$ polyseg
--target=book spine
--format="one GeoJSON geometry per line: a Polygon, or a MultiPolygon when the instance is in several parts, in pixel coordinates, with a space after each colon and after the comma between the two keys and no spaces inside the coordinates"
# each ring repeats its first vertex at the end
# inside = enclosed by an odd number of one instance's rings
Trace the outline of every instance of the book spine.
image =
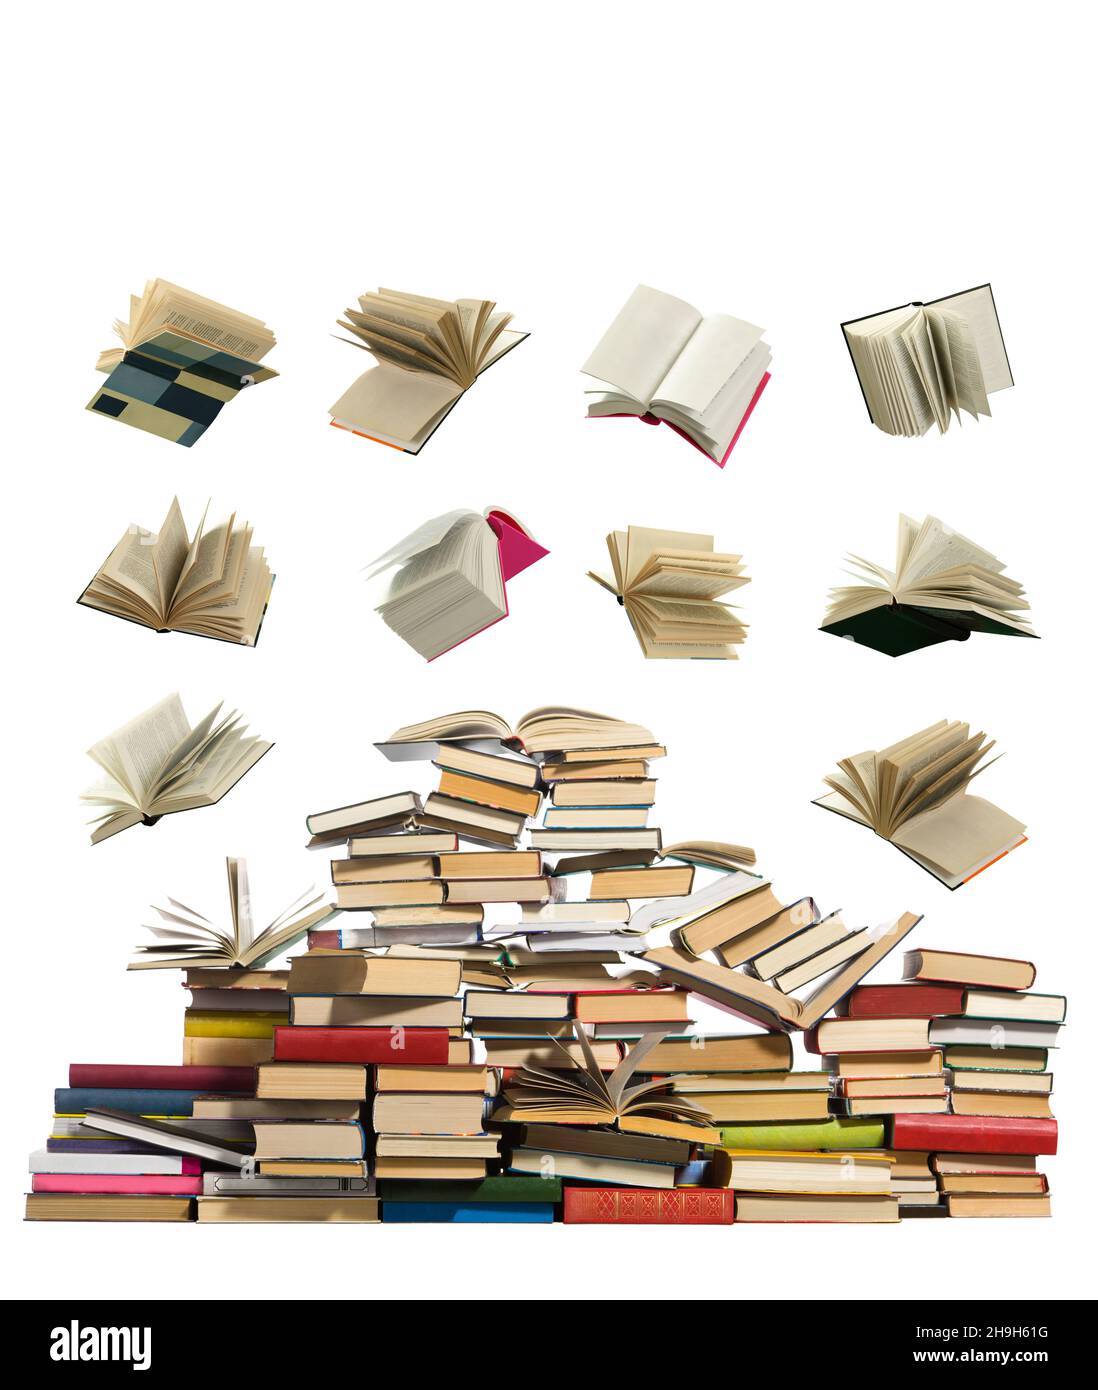
{"type": "Polygon", "coordinates": [[[327,1062],[397,1065],[446,1065],[449,1059],[449,1029],[436,1027],[321,1027],[277,1026],[274,1031],[274,1061],[327,1062]]]}
{"type": "Polygon", "coordinates": [[[90,1108],[113,1109],[136,1115],[188,1117],[192,1115],[193,1101],[205,1091],[144,1088],[126,1089],[89,1087],[75,1088],[57,1088],[54,1093],[54,1114],[65,1115],[83,1114],[90,1108]]]}
{"type": "Polygon", "coordinates": [[[1057,1152],[1058,1129],[1056,1119],[906,1114],[892,1117],[890,1147],[905,1150],[1036,1155],[1053,1155],[1057,1152]]]}
{"type": "Polygon", "coordinates": [[[549,1224],[554,1220],[555,1208],[549,1203],[500,1202],[492,1203],[447,1203],[382,1201],[382,1221],[400,1223],[489,1224],[549,1224]]]}
{"type": "Polygon", "coordinates": [[[106,1064],[70,1064],[68,1082],[70,1088],[175,1089],[207,1093],[250,1094],[254,1091],[255,1068],[224,1066],[189,1066],[106,1064]]]}
{"type": "Polygon", "coordinates": [[[734,1195],[731,1189],[685,1188],[658,1190],[639,1188],[581,1187],[566,1186],[564,1191],[563,1220],[566,1224],[695,1225],[732,1224],[734,1217],[734,1195]]]}
{"type": "Polygon", "coordinates": [[[842,1016],[853,1018],[925,1018],[961,1014],[963,1007],[964,988],[957,986],[933,985],[871,985],[856,988],[847,998],[842,1016]]]}
{"type": "Polygon", "coordinates": [[[132,1175],[111,1175],[35,1174],[32,1179],[32,1192],[107,1194],[128,1195],[177,1195],[182,1196],[201,1195],[202,1179],[196,1176],[132,1175]]]}

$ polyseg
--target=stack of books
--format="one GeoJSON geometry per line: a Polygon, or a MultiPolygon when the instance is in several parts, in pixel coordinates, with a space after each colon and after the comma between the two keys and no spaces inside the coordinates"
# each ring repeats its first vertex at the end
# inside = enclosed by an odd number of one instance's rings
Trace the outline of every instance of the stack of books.
{"type": "Polygon", "coordinates": [[[190,1003],[184,1014],[183,1063],[196,1066],[253,1066],[272,1059],[275,1026],[288,1022],[289,1000],[286,990],[288,972],[284,970],[226,970],[222,968],[196,968],[185,971],[184,985],[190,992],[190,1003]]]}

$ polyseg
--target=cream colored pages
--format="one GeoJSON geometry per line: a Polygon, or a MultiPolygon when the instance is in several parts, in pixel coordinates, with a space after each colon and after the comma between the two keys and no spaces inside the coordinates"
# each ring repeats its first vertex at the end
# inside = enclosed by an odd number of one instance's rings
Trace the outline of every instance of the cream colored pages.
{"type": "Polygon", "coordinates": [[[698,414],[705,411],[759,342],[764,329],[727,315],[715,314],[703,318],[656,390],[655,400],[668,402],[698,414]]]}
{"type": "Polygon", "coordinates": [[[188,722],[178,695],[171,695],[120,728],[89,750],[89,755],[131,794],[140,807],[143,792],[153,785],[165,763],[190,731],[188,722]]]}
{"type": "Polygon", "coordinates": [[[412,442],[443,409],[459,398],[463,390],[453,382],[430,373],[416,373],[381,364],[360,376],[330,409],[333,418],[367,435],[382,435],[398,441],[412,442]]]}
{"type": "Polygon", "coordinates": [[[582,368],[583,372],[624,391],[642,403],[648,403],[701,320],[701,315],[690,304],[641,284],[636,288],[582,368]]]}
{"type": "Polygon", "coordinates": [[[1025,833],[1025,825],[983,798],[959,794],[944,804],[912,818],[891,837],[893,842],[904,849],[939,866],[952,876],[958,876],[1011,847],[1025,833]]]}
{"type": "Polygon", "coordinates": [[[627,535],[624,570],[625,588],[631,588],[635,578],[652,555],[669,550],[712,551],[714,540],[711,535],[629,526],[627,535]]]}
{"type": "Polygon", "coordinates": [[[984,286],[936,302],[931,308],[940,311],[951,311],[962,316],[973,336],[985,389],[988,394],[1013,386],[1013,381],[990,287],[984,286]]]}

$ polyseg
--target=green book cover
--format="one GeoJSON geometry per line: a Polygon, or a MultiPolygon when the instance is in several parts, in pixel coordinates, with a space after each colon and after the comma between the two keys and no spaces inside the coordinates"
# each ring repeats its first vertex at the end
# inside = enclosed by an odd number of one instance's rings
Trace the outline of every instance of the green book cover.
{"type": "Polygon", "coordinates": [[[845,1118],[833,1117],[826,1120],[806,1123],[784,1122],[765,1124],[738,1124],[720,1127],[721,1143],[725,1148],[804,1151],[823,1150],[874,1149],[886,1147],[884,1119],[845,1118]]]}
{"type": "Polygon", "coordinates": [[[562,1184],[559,1178],[545,1178],[535,1175],[496,1175],[473,1181],[379,1180],[378,1195],[384,1201],[441,1203],[520,1202],[558,1203],[562,1201],[562,1184]]]}

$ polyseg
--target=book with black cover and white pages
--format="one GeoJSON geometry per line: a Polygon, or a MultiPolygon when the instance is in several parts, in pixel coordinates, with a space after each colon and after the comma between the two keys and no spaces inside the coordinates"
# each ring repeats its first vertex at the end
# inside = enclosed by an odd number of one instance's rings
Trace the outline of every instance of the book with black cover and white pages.
{"type": "Polygon", "coordinates": [[[759,327],[724,314],[704,315],[683,300],[644,285],[638,285],[581,369],[593,382],[586,388],[588,418],[631,415],[651,424],[664,422],[723,468],[769,379],[770,350],[759,327]]]}
{"type": "Polygon", "coordinates": [[[177,631],[248,646],[256,644],[274,580],[261,547],[252,545],[252,526],[237,522],[236,513],[215,526],[207,527],[208,506],[192,538],[188,537],[178,499],[174,498],[158,533],[131,524],[80,596],[78,603],[162,632],[177,631]]]}
{"type": "Polygon", "coordinates": [[[1025,825],[983,798],[967,794],[972,779],[998,759],[983,760],[994,745],[983,732],[971,734],[967,722],[942,720],[880,751],[863,752],[840,760],[838,772],[823,779],[832,790],[813,803],[866,826],[885,838],[951,889],[956,889],[1026,840],[1025,825]]]}
{"type": "Polygon", "coordinates": [[[359,309],[348,309],[338,325],[354,336],[344,341],[371,354],[378,363],[358,378],[330,409],[331,423],[350,432],[416,455],[467,389],[486,370],[529,335],[510,328],[511,314],[498,310],[494,302],[482,299],[441,300],[383,288],[359,296],[359,309]]]}
{"type": "Polygon", "coordinates": [[[973,632],[1012,636],[1036,637],[1027,614],[1029,607],[1022,585],[1004,575],[1005,565],[989,552],[931,515],[920,523],[902,514],[899,519],[895,566],[891,571],[852,554],[847,557],[857,583],[832,588],[821,630],[895,657],[949,640],[963,641],[973,632]]]}
{"type": "Polygon", "coordinates": [[[173,693],[89,748],[88,755],[103,769],[104,777],[80,797],[96,811],[91,839],[92,845],[139,823],[152,826],[164,815],[216,804],[269,750],[274,744],[248,734],[237,711],[222,716],[220,703],[192,729],[178,695],[173,693]]]}
{"type": "Polygon", "coordinates": [[[922,437],[934,424],[944,434],[955,416],[960,424],[962,411],[975,418],[992,414],[987,397],[1014,384],[990,283],[925,303],[917,302],[842,323],[843,332],[872,422],[885,433],[909,437],[922,437]]]}

